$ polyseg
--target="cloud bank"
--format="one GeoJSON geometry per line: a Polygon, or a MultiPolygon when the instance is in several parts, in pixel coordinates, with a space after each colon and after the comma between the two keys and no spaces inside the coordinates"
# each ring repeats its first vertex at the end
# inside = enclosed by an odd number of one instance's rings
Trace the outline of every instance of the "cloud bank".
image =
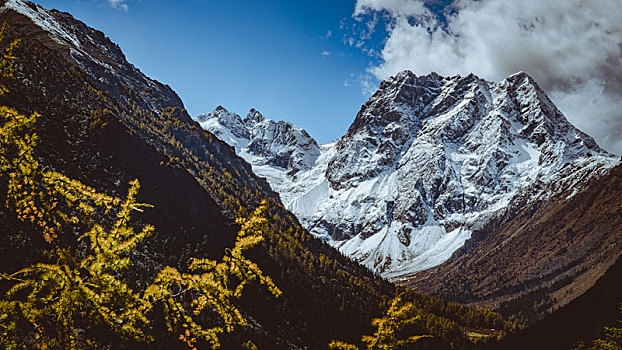
{"type": "Polygon", "coordinates": [[[518,1],[496,0],[455,0],[451,6],[451,12],[445,13],[446,22],[441,23],[438,16],[430,11],[423,0],[357,0],[353,16],[357,18],[382,14],[390,19],[387,26],[388,35],[381,52],[381,63],[370,68],[370,72],[378,78],[383,79],[407,68],[419,75],[434,71],[442,75],[466,75],[472,72],[488,80],[499,81],[513,73],[522,70],[533,76],[548,93],[572,123],[595,138],[603,148],[618,155],[622,154],[622,0],[528,0],[518,1]]]}

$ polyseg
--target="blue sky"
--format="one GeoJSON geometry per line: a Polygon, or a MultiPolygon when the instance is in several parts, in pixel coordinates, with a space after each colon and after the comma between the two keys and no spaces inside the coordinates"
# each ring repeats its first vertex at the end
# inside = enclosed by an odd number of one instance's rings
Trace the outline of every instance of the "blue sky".
{"type": "Polygon", "coordinates": [[[219,105],[244,116],[252,106],[269,118],[290,121],[304,128],[321,143],[328,142],[344,134],[361,106],[376,88],[381,80],[408,68],[419,76],[434,71],[445,76],[475,74],[490,81],[498,81],[518,71],[525,71],[535,78],[572,123],[595,138],[602,147],[616,154],[622,154],[622,59],[622,2],[618,0],[528,0],[518,1],[494,0],[176,0],[34,0],[46,7],[68,11],[91,26],[101,30],[122,48],[129,60],[149,76],[172,86],[182,98],[191,115],[209,112],[219,105]]]}
{"type": "MultiPolygon", "coordinates": [[[[191,115],[209,112],[219,105],[244,116],[252,106],[269,118],[290,121],[304,128],[321,143],[328,142],[343,135],[372,90],[376,89],[378,81],[365,71],[377,58],[370,57],[359,48],[346,42],[357,27],[363,29],[365,23],[351,19],[356,1],[290,1],[194,0],[174,1],[152,0],[120,2],[126,9],[103,0],[35,0],[43,6],[66,11],[90,26],[103,31],[113,41],[119,44],[129,61],[149,76],[169,85],[179,94],[191,115]],[[371,82],[371,87],[362,88],[361,81],[371,82]]],[[[380,45],[383,35],[377,30],[366,46],[380,45]]]]}

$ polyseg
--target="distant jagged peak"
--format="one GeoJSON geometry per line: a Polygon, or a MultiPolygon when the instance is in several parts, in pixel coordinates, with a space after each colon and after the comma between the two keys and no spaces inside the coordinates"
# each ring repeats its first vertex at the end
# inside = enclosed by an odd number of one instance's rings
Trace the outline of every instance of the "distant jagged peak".
{"type": "Polygon", "coordinates": [[[404,70],[399,72],[395,75],[388,78],[382,82],[387,84],[396,83],[400,83],[418,81],[435,81],[435,80],[439,81],[445,79],[445,78],[435,72],[430,73],[425,75],[418,76],[410,70],[404,70]]]}
{"type": "Polygon", "coordinates": [[[218,105],[214,110],[214,112],[220,112],[229,113],[229,112],[226,108],[221,105],[218,105]]]}
{"type": "Polygon", "coordinates": [[[334,189],[346,189],[359,182],[370,179],[399,165],[403,156],[407,154],[418,154],[411,146],[425,141],[446,150],[463,148],[471,152],[477,149],[490,149],[493,144],[513,158],[512,151],[508,150],[521,142],[527,142],[533,149],[541,154],[540,165],[544,166],[563,163],[596,154],[607,155],[592,138],[574,127],[564,116],[531,76],[524,72],[514,74],[498,83],[489,82],[475,75],[444,77],[434,73],[420,77],[409,71],[404,71],[385,80],[377,91],[361,109],[345,135],[335,145],[336,150],[327,167],[326,176],[334,189]]]}
{"type": "Polygon", "coordinates": [[[205,129],[211,132],[229,144],[235,147],[240,147],[241,138],[247,140],[250,138],[249,131],[242,119],[238,114],[229,111],[221,105],[218,105],[213,112],[199,115],[194,118],[201,124],[201,126],[205,129]]]}
{"type": "Polygon", "coordinates": [[[293,175],[302,170],[307,170],[311,168],[320,154],[320,147],[314,139],[303,129],[287,121],[276,121],[266,118],[256,108],[251,108],[246,117],[242,120],[239,115],[228,111],[220,105],[211,113],[200,115],[196,117],[203,128],[211,132],[227,143],[235,147],[236,151],[250,163],[256,166],[269,166],[284,169],[288,175],[293,175]]]}
{"type": "Polygon", "coordinates": [[[571,152],[575,155],[565,154],[566,158],[573,158],[598,154],[605,156],[612,156],[599,146],[593,138],[578,129],[567,119],[533,77],[524,71],[520,71],[493,85],[491,91],[499,96],[497,109],[503,112],[514,109],[514,114],[519,123],[523,125],[522,133],[532,142],[539,146],[545,146],[557,143],[556,148],[561,142],[565,147],[565,153],[571,152]]]}
{"type": "MultiPolygon", "coordinates": [[[[472,73],[465,76],[444,77],[434,72],[419,77],[409,70],[404,70],[382,82],[378,90],[362,107],[341,143],[349,142],[349,138],[362,139],[353,135],[358,134],[373,136],[385,135],[388,130],[394,130],[398,125],[409,130],[412,134],[419,130],[424,120],[441,116],[452,110],[463,109],[474,118],[481,117],[482,112],[498,110],[503,115],[509,113],[522,125],[527,133],[537,129],[540,136],[531,139],[540,145],[547,138],[556,138],[552,141],[560,141],[560,137],[565,138],[566,134],[585,140],[585,144],[597,153],[606,153],[596,145],[594,140],[574,127],[559,110],[533,77],[524,71],[517,72],[497,83],[487,81],[472,73]],[[479,112],[471,107],[476,106],[479,112]]],[[[411,137],[399,134],[395,140],[398,146],[411,137]]]]}
{"type": "Polygon", "coordinates": [[[244,119],[244,123],[250,126],[263,121],[267,119],[259,112],[259,111],[254,108],[251,108],[247,115],[244,119]]]}
{"type": "Polygon", "coordinates": [[[544,90],[539,85],[535,79],[527,73],[523,71],[518,71],[497,83],[493,84],[495,89],[498,91],[504,90],[515,91],[521,90],[524,94],[531,93],[532,100],[528,102],[540,103],[544,102],[547,104],[554,105],[544,90]]]}
{"type": "Polygon", "coordinates": [[[530,83],[531,84],[537,85],[537,83],[535,79],[529,74],[525,71],[520,70],[504,79],[505,80],[513,82],[521,82],[526,81],[530,83]]]}
{"type": "Polygon", "coordinates": [[[195,117],[196,121],[203,122],[211,118],[215,117],[215,116],[224,112],[229,113],[227,109],[220,105],[218,105],[212,112],[200,114],[195,117]]]}
{"type": "Polygon", "coordinates": [[[458,75],[452,76],[442,76],[435,72],[432,72],[428,74],[418,76],[409,70],[404,70],[382,81],[376,94],[380,93],[381,91],[391,87],[400,89],[410,87],[416,87],[418,86],[432,88],[445,84],[454,84],[457,82],[461,82],[462,84],[477,83],[483,83],[487,81],[472,73],[465,76],[458,75]]]}
{"type": "Polygon", "coordinates": [[[489,83],[473,74],[464,76],[443,77],[434,72],[426,75],[418,76],[409,70],[405,70],[382,81],[378,89],[374,94],[362,107],[347,132],[347,137],[362,132],[366,134],[380,131],[386,127],[393,128],[392,124],[400,124],[415,132],[421,121],[431,115],[435,115],[450,107],[455,103],[464,100],[468,93],[485,97],[484,91],[488,89],[489,83]]]}
{"type": "Polygon", "coordinates": [[[241,118],[237,113],[231,112],[224,107],[220,105],[218,105],[214,110],[212,113],[213,116],[224,122],[230,123],[231,122],[238,123],[242,123],[242,119],[241,118]]]}

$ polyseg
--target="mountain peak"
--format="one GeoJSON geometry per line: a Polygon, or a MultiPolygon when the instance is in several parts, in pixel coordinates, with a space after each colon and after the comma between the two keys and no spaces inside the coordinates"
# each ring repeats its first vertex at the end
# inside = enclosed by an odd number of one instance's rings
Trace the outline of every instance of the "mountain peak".
{"type": "Polygon", "coordinates": [[[522,70],[510,75],[507,79],[509,80],[518,81],[522,80],[527,79],[531,82],[535,82],[535,80],[526,72],[522,70]]]}
{"type": "Polygon", "coordinates": [[[219,105],[214,109],[214,113],[229,113],[229,112],[226,108],[221,105],[219,105]]]}
{"type": "Polygon", "coordinates": [[[237,114],[229,112],[219,106],[214,112],[197,116],[196,119],[200,121],[203,128],[213,133],[227,143],[235,147],[237,153],[252,165],[267,168],[275,167],[280,171],[285,170],[289,176],[301,170],[306,170],[312,167],[320,153],[319,145],[305,130],[285,121],[276,121],[266,118],[256,109],[252,107],[243,121],[237,114]]]}
{"type": "Polygon", "coordinates": [[[572,126],[527,73],[520,72],[498,83],[487,82],[475,75],[444,77],[434,74],[421,76],[405,71],[384,81],[378,90],[360,110],[347,133],[337,141],[326,161],[324,176],[328,184],[327,203],[300,203],[308,200],[303,195],[292,207],[310,208],[316,205],[332,209],[321,209],[319,213],[298,212],[313,233],[329,235],[344,252],[387,276],[398,276],[408,269],[417,270],[438,264],[450,256],[433,255],[434,246],[442,237],[454,235],[455,240],[447,244],[458,247],[495,212],[505,207],[511,199],[537,182],[548,183],[568,163],[608,166],[612,163],[608,155],[587,135],[572,126]],[[329,213],[349,205],[359,205],[361,210],[335,216],[329,213]],[[374,203],[372,208],[362,203],[374,203]]]}
{"type": "Polygon", "coordinates": [[[220,105],[218,105],[211,114],[211,115],[219,119],[223,123],[230,125],[236,124],[242,125],[243,123],[242,119],[237,113],[231,112],[224,107],[220,105]]]}
{"type": "Polygon", "coordinates": [[[247,115],[244,119],[244,123],[248,125],[253,125],[257,123],[259,123],[267,119],[258,111],[254,108],[251,108],[247,115]]]}
{"type": "Polygon", "coordinates": [[[232,146],[237,147],[240,140],[247,140],[249,137],[249,133],[243,121],[239,115],[228,111],[225,107],[218,105],[213,112],[196,116],[195,118],[204,129],[208,130],[232,146]]]}
{"type": "Polygon", "coordinates": [[[558,185],[561,172],[565,183],[572,185],[598,175],[615,163],[590,137],[573,127],[527,73],[519,72],[498,83],[488,82],[475,75],[443,77],[435,73],[419,76],[407,70],[382,81],[378,90],[362,107],[346,134],[334,143],[320,147],[305,131],[288,122],[268,120],[253,108],[243,120],[249,135],[248,144],[236,148],[260,176],[265,176],[289,209],[293,211],[309,231],[336,246],[344,253],[388,278],[395,278],[442,263],[474,233],[518,197],[545,199],[560,191],[569,191],[567,185],[558,185]]]}

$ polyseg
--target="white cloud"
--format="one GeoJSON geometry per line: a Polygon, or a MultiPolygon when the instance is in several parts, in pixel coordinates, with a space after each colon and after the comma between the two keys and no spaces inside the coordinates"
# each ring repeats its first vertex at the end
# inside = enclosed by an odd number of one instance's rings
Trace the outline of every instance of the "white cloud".
{"type": "Polygon", "coordinates": [[[332,55],[332,52],[328,51],[322,51],[321,54],[322,57],[326,57],[332,55]]]}
{"type": "Polygon", "coordinates": [[[127,0],[108,0],[109,3],[112,7],[121,9],[125,11],[128,11],[129,7],[128,6],[125,2],[127,0]]]}
{"type": "Polygon", "coordinates": [[[597,81],[592,80],[577,87],[569,91],[554,91],[549,95],[558,107],[575,126],[591,135],[595,137],[601,146],[618,155],[622,154],[622,111],[622,96],[611,93],[604,93],[605,87],[597,81]]]}
{"type": "Polygon", "coordinates": [[[447,17],[446,26],[442,26],[435,17],[426,9],[422,0],[357,0],[353,16],[358,17],[382,12],[391,16],[387,39],[381,52],[381,63],[369,69],[380,80],[407,68],[418,74],[426,74],[434,70],[442,75],[449,75],[474,73],[489,80],[498,81],[517,71],[526,71],[535,78],[572,122],[584,131],[595,137],[601,146],[617,154],[622,153],[622,88],[622,0],[528,0],[518,1],[496,0],[456,0],[453,5],[455,11],[447,17]]]}
{"type": "Polygon", "coordinates": [[[332,36],[332,30],[329,29],[326,34],[325,37],[326,38],[331,38],[332,36]]]}
{"type": "Polygon", "coordinates": [[[351,73],[348,78],[344,82],[344,86],[349,87],[356,86],[360,88],[363,95],[368,96],[372,95],[378,88],[378,82],[375,77],[369,74],[351,73]]]}
{"type": "Polygon", "coordinates": [[[364,15],[374,11],[386,11],[395,16],[420,16],[429,14],[429,12],[422,1],[412,0],[357,0],[355,7],[354,16],[364,15]]]}

